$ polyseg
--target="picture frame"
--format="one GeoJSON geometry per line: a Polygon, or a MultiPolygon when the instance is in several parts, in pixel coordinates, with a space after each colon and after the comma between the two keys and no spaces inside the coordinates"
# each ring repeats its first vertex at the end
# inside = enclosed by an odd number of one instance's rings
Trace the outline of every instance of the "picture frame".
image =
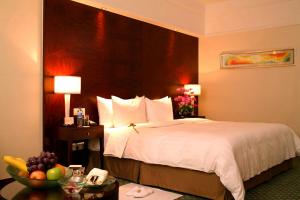
{"type": "Polygon", "coordinates": [[[220,58],[221,68],[224,69],[230,68],[253,67],[264,67],[281,66],[285,66],[294,65],[294,49],[292,48],[290,49],[285,49],[269,50],[257,51],[225,52],[221,53],[220,58]]]}
{"type": "Polygon", "coordinates": [[[82,107],[78,108],[73,108],[73,115],[76,116],[77,116],[77,115],[80,109],[82,112],[83,116],[85,116],[85,108],[80,108],[82,107]]]}

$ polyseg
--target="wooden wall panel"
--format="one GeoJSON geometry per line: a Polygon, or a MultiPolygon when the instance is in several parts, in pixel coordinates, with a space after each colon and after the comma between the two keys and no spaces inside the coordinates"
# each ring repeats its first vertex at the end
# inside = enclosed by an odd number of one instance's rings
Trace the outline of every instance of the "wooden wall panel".
{"type": "Polygon", "coordinates": [[[167,95],[174,96],[176,88],[185,83],[198,83],[198,39],[194,37],[109,12],[67,0],[44,0],[44,107],[43,111],[44,123],[44,149],[51,149],[52,134],[55,128],[63,123],[64,111],[64,100],[62,94],[53,94],[49,86],[54,75],[77,75],[82,77],[82,93],[78,95],[71,95],[71,107],[85,107],[92,120],[98,122],[98,118],[96,102],[96,95],[107,97],[115,95],[125,98],[130,98],[136,95],[145,95],[151,98],[159,98],[167,95]]]}

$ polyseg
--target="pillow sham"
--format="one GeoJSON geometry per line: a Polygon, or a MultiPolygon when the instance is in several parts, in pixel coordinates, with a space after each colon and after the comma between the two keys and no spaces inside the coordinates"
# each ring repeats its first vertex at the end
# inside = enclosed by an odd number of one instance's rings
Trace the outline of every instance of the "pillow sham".
{"type": "Polygon", "coordinates": [[[138,123],[147,122],[146,112],[145,99],[144,97],[140,97],[132,99],[124,99],[114,96],[112,96],[113,117],[113,122],[115,127],[121,126],[128,125],[131,123],[138,123]]]}
{"type": "Polygon", "coordinates": [[[114,126],[113,121],[113,113],[112,100],[97,96],[97,104],[99,120],[99,124],[104,125],[106,129],[114,126]]]}
{"type": "Polygon", "coordinates": [[[148,122],[154,122],[169,121],[173,120],[173,114],[172,101],[170,97],[166,96],[166,97],[160,99],[152,100],[146,98],[146,106],[147,118],[148,122]]]}

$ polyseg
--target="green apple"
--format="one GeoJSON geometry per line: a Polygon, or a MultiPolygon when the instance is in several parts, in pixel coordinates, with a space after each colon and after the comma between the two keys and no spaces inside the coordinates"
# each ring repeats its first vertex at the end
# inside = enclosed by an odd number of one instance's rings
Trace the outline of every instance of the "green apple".
{"type": "Polygon", "coordinates": [[[58,168],[52,168],[48,170],[47,171],[47,180],[56,180],[60,179],[63,175],[60,169],[58,168]]]}

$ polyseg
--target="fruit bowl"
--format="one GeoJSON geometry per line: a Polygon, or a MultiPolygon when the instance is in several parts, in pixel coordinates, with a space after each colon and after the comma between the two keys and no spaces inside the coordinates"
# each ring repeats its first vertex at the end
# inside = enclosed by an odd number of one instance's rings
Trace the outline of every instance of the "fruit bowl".
{"type": "MultiPolygon", "coordinates": [[[[19,171],[18,169],[13,167],[10,165],[8,165],[6,169],[10,176],[16,180],[18,182],[30,188],[35,189],[48,189],[58,187],[61,185],[58,182],[58,180],[45,180],[31,179],[27,177],[21,176],[19,175],[19,171]]],[[[66,176],[71,176],[72,174],[72,172],[67,171],[66,174],[66,176]]]]}

